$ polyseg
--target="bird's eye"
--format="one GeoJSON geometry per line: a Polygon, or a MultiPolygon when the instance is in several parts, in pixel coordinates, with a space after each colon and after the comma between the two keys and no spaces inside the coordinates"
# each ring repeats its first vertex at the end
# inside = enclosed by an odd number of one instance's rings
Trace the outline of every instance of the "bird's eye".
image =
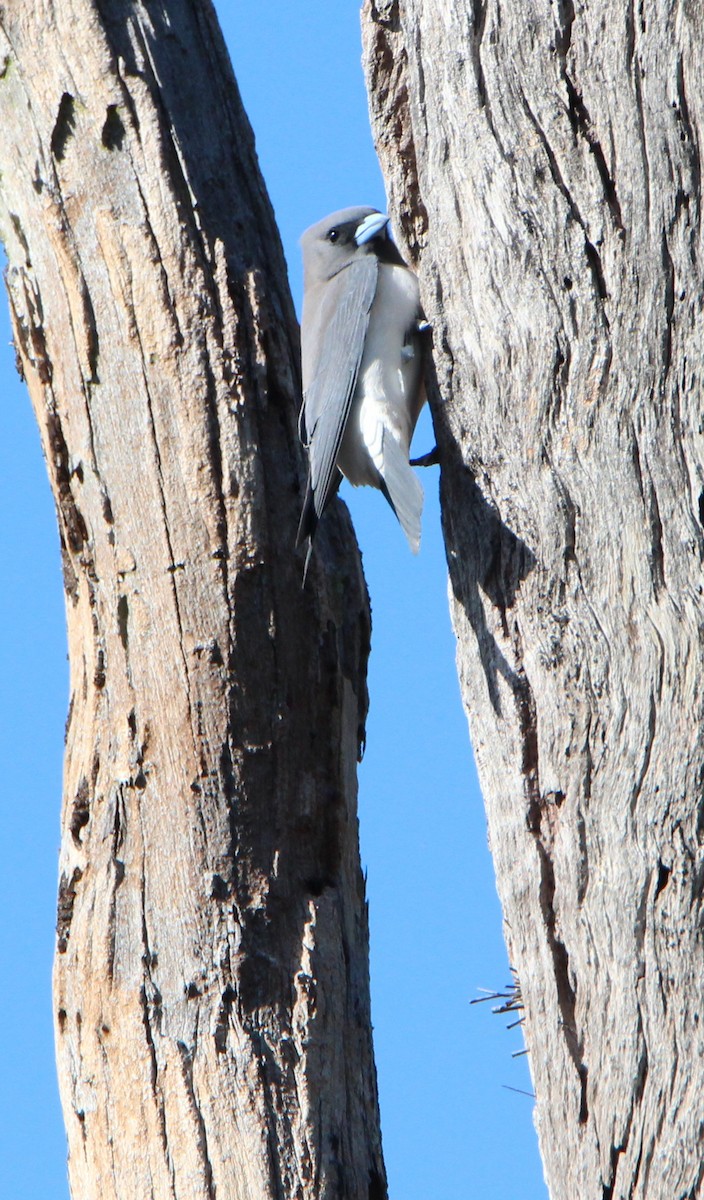
{"type": "Polygon", "coordinates": [[[332,228],[327,235],[329,241],[334,244],[338,240],[339,236],[339,230],[335,228],[332,228]]]}

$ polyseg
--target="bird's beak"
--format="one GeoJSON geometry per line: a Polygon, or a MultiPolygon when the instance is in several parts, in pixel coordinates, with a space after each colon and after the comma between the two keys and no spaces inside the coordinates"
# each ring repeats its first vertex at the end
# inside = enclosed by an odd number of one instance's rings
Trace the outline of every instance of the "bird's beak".
{"type": "Polygon", "coordinates": [[[363,245],[377,236],[383,231],[385,231],[390,219],[387,215],[379,213],[373,213],[364,218],[355,231],[354,239],[358,247],[363,245]]]}

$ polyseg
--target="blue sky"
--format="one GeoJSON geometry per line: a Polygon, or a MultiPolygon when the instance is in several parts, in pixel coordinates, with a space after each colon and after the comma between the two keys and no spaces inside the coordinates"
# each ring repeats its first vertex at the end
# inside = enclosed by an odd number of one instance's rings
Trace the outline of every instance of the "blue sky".
{"type": "MultiPolygon", "coordinates": [[[[380,494],[343,486],[361,545],[372,604],[373,624],[367,752],[360,770],[361,843],[370,904],[372,998],[385,1149],[391,1200],[448,1200],[485,1195],[497,1200],[546,1200],[532,1119],[531,1085],[525,1058],[513,1059],[523,1042],[487,1005],[469,1006],[482,989],[499,988],[510,979],[483,813],[456,676],[438,502],[438,468],[421,472],[426,495],[421,552],[416,559],[380,494]]],[[[0,1023],[4,1041],[0,1091],[0,1192],[13,1200],[67,1200],[64,1139],[54,1071],[50,983],[53,950],[63,735],[68,685],[60,563],[53,505],[27,394],[15,372],[6,305],[0,302],[0,548],[3,586],[0,590],[0,736],[5,779],[0,807],[3,860],[0,869],[0,907],[5,917],[0,949],[0,1023]]],[[[353,204],[386,205],[368,125],[356,1],[338,0],[321,20],[319,6],[221,1],[218,8],[283,239],[295,301],[300,310],[301,276],[297,239],[305,227],[334,209],[353,204]]],[[[427,412],[415,436],[414,451],[421,454],[434,444],[427,412]]]]}

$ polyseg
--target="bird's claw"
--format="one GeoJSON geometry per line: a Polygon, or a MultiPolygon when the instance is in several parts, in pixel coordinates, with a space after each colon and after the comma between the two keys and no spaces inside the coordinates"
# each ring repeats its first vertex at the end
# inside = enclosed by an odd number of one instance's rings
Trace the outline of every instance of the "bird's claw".
{"type": "Polygon", "coordinates": [[[440,464],[439,450],[437,444],[431,451],[419,457],[410,460],[410,465],[420,467],[428,467],[440,464]]]}

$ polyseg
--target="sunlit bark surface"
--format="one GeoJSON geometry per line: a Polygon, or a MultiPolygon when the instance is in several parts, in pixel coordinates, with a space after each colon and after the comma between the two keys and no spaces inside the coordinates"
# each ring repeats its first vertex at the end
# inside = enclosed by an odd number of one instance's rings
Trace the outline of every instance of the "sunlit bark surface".
{"type": "Polygon", "coordinates": [[[700,161],[704,113],[704,9],[689,0],[584,0],[366,1],[362,21],[372,120],[398,229],[419,266],[424,306],[432,324],[439,395],[433,407],[441,456],[445,532],[460,675],[483,787],[510,957],[520,979],[541,1149],[552,1200],[692,1200],[701,1195],[704,1166],[704,1036],[701,1017],[704,832],[702,709],[702,521],[704,517],[704,443],[702,437],[702,270],[700,161]]]}
{"type": "Polygon", "coordinates": [[[0,224],[9,262],[7,281],[17,352],[38,419],[57,508],[63,550],[71,676],[54,992],[59,1071],[73,1199],[382,1197],[385,1193],[369,1017],[366,908],[357,848],[356,761],[364,727],[370,614],[351,526],[341,506],[324,524],[307,589],[301,589],[302,557],[292,551],[301,497],[302,461],[295,427],[299,400],[297,332],[280,245],[232,74],[210,3],[74,0],[53,4],[0,3],[0,224]]]}

